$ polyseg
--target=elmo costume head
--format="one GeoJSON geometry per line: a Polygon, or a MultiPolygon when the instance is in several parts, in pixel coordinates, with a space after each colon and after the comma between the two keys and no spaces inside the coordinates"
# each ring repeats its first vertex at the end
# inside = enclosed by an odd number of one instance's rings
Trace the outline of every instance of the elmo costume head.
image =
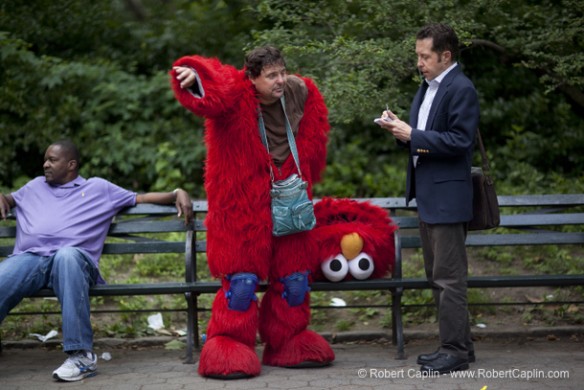
{"type": "Polygon", "coordinates": [[[397,227],[391,220],[387,211],[368,202],[360,202],[349,199],[336,199],[327,197],[315,204],[315,212],[317,223],[314,231],[318,245],[317,259],[319,263],[314,272],[314,280],[326,280],[337,282],[342,280],[376,278],[384,277],[393,270],[395,255],[394,233],[397,227]]]}

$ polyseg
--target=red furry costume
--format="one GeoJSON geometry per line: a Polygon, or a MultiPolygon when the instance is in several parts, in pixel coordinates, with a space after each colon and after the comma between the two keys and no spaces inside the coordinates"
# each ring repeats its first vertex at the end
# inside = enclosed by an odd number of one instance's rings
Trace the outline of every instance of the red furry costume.
{"type": "MultiPolygon", "coordinates": [[[[207,243],[208,265],[213,276],[222,279],[223,288],[216,295],[207,332],[207,340],[201,353],[198,372],[202,375],[224,378],[259,375],[261,366],[255,350],[256,334],[258,330],[265,345],[263,364],[289,367],[309,363],[326,364],[334,360],[334,352],[321,336],[307,329],[310,316],[308,293],[301,305],[291,307],[282,296],[284,289],[281,279],[298,272],[305,272],[313,268],[317,248],[310,232],[281,237],[273,237],[271,232],[270,193],[270,163],[278,181],[297,171],[291,154],[279,170],[273,163],[259,136],[258,119],[259,102],[253,85],[244,72],[217,60],[196,56],[180,58],[174,65],[190,67],[197,71],[200,81],[200,97],[181,87],[172,71],[172,87],[179,102],[198,116],[205,117],[207,157],[205,171],[205,188],[207,193],[209,210],[206,220],[208,231],[207,243]],[[260,279],[270,281],[259,310],[254,300],[246,311],[230,310],[225,293],[230,290],[229,276],[239,273],[253,273],[260,279]]],[[[313,183],[319,180],[325,164],[327,136],[329,130],[328,113],[321,95],[311,79],[304,78],[308,93],[296,140],[303,177],[309,184],[310,195],[313,183]]]]}
{"type": "MultiPolygon", "coordinates": [[[[206,223],[208,230],[207,244],[208,264],[213,276],[222,279],[222,286],[215,298],[205,344],[200,357],[199,372],[203,377],[234,378],[259,375],[261,366],[255,350],[256,334],[258,329],[264,345],[263,364],[287,367],[329,364],[334,358],[334,352],[322,337],[307,329],[310,317],[308,291],[300,304],[291,305],[283,296],[284,288],[283,278],[308,271],[309,278],[324,279],[321,267],[334,268],[333,259],[353,264],[342,277],[383,277],[392,267],[394,258],[393,227],[386,211],[373,205],[347,200],[324,199],[315,205],[317,225],[312,231],[281,237],[273,237],[270,207],[270,164],[278,181],[297,171],[291,154],[278,170],[260,139],[258,124],[258,101],[254,87],[243,70],[221,64],[218,60],[194,56],[180,58],[174,65],[193,68],[199,76],[196,91],[181,88],[178,80],[172,75],[173,90],[181,104],[197,115],[205,117],[207,154],[205,181],[209,207],[206,223]],[[255,300],[245,311],[229,308],[230,276],[242,273],[254,274],[261,280],[267,279],[269,284],[259,308],[255,300]]],[[[309,184],[310,195],[313,183],[319,180],[325,165],[327,135],[329,128],[326,105],[311,79],[303,78],[308,92],[296,139],[303,177],[309,184]]]]}
{"type": "Polygon", "coordinates": [[[387,211],[368,202],[359,202],[348,199],[340,199],[324,198],[319,202],[315,204],[315,212],[317,223],[313,233],[318,245],[318,257],[321,263],[314,272],[314,280],[320,280],[327,279],[331,281],[338,281],[354,279],[381,278],[392,272],[395,259],[395,247],[393,233],[398,227],[392,223],[387,211]]]}

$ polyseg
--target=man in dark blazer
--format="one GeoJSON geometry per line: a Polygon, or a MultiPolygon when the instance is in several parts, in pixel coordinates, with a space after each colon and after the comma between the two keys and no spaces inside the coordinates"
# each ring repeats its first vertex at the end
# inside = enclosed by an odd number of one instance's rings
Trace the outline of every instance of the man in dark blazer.
{"type": "Polygon", "coordinates": [[[465,242],[467,231],[467,223],[472,219],[472,200],[471,163],[476,131],[479,119],[479,103],[477,93],[471,81],[465,76],[456,60],[458,55],[458,39],[452,28],[442,24],[433,24],[420,29],[416,38],[417,67],[425,79],[414,98],[410,113],[410,123],[403,122],[392,112],[384,111],[381,125],[393,134],[399,144],[407,148],[410,153],[408,165],[406,201],[416,200],[420,222],[420,231],[426,274],[433,287],[434,298],[438,309],[440,346],[435,352],[419,356],[417,361],[423,372],[443,373],[468,369],[469,363],[475,361],[473,344],[471,339],[467,303],[467,280],[468,268],[465,242]]]}

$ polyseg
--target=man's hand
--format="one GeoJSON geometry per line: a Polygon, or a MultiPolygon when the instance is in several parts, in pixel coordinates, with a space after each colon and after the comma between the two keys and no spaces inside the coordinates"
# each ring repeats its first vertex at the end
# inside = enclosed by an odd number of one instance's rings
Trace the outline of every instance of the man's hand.
{"type": "Polygon", "coordinates": [[[407,142],[411,140],[412,127],[407,123],[397,119],[388,124],[388,130],[393,134],[395,138],[403,142],[407,142]]]}
{"type": "Polygon", "coordinates": [[[189,88],[193,85],[196,79],[196,74],[194,70],[188,67],[176,66],[172,68],[175,71],[177,80],[180,82],[180,87],[184,89],[189,88]]]}
{"type": "Polygon", "coordinates": [[[181,189],[177,189],[175,193],[176,197],[175,204],[178,211],[178,217],[184,215],[185,223],[186,225],[193,221],[193,213],[192,202],[187,192],[181,189]]]}
{"type": "Polygon", "coordinates": [[[184,216],[186,225],[193,221],[193,216],[192,203],[188,193],[184,190],[179,188],[171,192],[152,192],[141,194],[137,194],[136,203],[142,203],[165,204],[167,205],[175,203],[178,213],[178,217],[184,216]]]}
{"type": "Polygon", "coordinates": [[[6,220],[7,217],[10,212],[10,209],[15,206],[14,200],[13,199],[11,195],[6,195],[0,194],[0,214],[3,220],[6,220]]]}
{"type": "Polygon", "coordinates": [[[381,118],[388,117],[394,120],[390,122],[386,122],[384,121],[380,122],[380,127],[384,128],[393,134],[395,138],[403,142],[407,142],[411,140],[411,135],[412,129],[410,125],[405,122],[400,120],[393,112],[389,111],[384,111],[381,118]]]}

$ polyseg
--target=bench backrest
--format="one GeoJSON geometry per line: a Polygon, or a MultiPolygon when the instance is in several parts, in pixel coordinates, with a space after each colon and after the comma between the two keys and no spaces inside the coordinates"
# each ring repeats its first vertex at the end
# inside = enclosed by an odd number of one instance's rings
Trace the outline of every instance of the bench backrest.
{"type": "MultiPolygon", "coordinates": [[[[501,228],[486,231],[470,232],[467,239],[467,246],[543,245],[548,244],[584,244],[584,232],[559,232],[555,227],[559,226],[584,224],[584,194],[557,194],[553,195],[534,195],[498,196],[501,209],[501,228]]],[[[208,206],[205,200],[193,201],[193,208],[196,217],[194,223],[185,227],[183,220],[176,217],[176,207],[147,204],[141,204],[123,210],[113,221],[108,236],[122,242],[106,242],[103,254],[156,253],[184,253],[187,270],[187,282],[196,280],[196,254],[206,252],[206,241],[203,234],[197,239],[197,233],[206,231],[203,221],[208,206]],[[163,233],[166,232],[186,232],[185,241],[170,241],[148,237],[148,233],[163,233]]],[[[406,206],[404,198],[378,198],[356,199],[360,201],[368,201],[390,211],[393,220],[400,227],[397,260],[401,262],[400,248],[420,248],[415,201],[406,206]]],[[[0,243],[14,237],[16,231],[14,226],[0,226],[0,243]]],[[[13,243],[1,243],[0,248],[0,257],[4,257],[12,252],[13,243]]],[[[401,277],[401,264],[397,264],[396,276],[401,277]]]]}
{"type": "MultiPolygon", "coordinates": [[[[469,232],[466,242],[468,246],[498,246],[521,245],[574,244],[584,244],[584,232],[561,232],[557,230],[557,226],[576,225],[584,225],[584,211],[581,207],[584,203],[584,195],[578,194],[555,194],[553,195],[535,195],[499,196],[498,200],[501,211],[501,221],[499,229],[469,232]]],[[[421,244],[419,237],[415,232],[418,228],[418,220],[415,213],[406,217],[404,211],[415,212],[415,202],[408,208],[405,204],[390,205],[396,200],[380,198],[377,203],[383,207],[389,206],[393,213],[393,219],[400,227],[401,244],[402,248],[419,248],[421,244]]]]}

